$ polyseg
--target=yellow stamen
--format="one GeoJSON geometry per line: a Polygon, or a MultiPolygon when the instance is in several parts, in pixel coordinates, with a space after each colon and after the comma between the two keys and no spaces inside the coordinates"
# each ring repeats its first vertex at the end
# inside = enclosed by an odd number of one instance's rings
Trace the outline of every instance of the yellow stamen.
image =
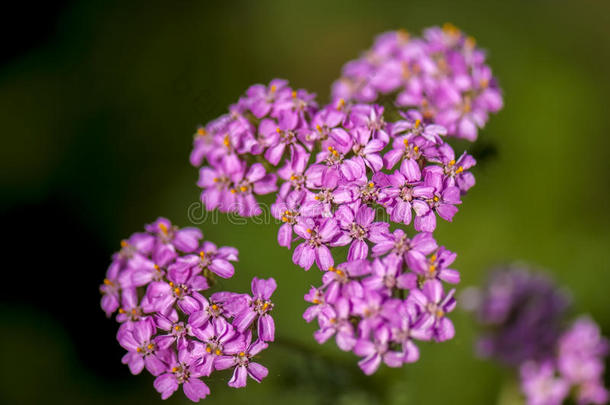
{"type": "Polygon", "coordinates": [[[419,147],[417,146],[416,146],[412,149],[416,152],[420,151],[419,150],[419,147]]]}
{"type": "Polygon", "coordinates": [[[121,240],[120,244],[122,248],[126,248],[128,246],[128,242],[125,240],[121,240]]]}
{"type": "Polygon", "coordinates": [[[233,195],[234,194],[238,191],[236,189],[232,188],[231,187],[230,191],[233,195]]]}
{"type": "Polygon", "coordinates": [[[451,166],[455,165],[456,161],[453,159],[447,164],[450,166],[451,166]]]}
{"type": "Polygon", "coordinates": [[[306,231],[307,233],[311,234],[312,232],[312,230],[308,228],[306,231]]]}
{"type": "Polygon", "coordinates": [[[334,266],[330,266],[328,270],[329,271],[334,272],[335,271],[335,267],[334,266]]]}
{"type": "Polygon", "coordinates": [[[454,25],[451,23],[445,23],[442,28],[445,33],[451,36],[456,36],[460,34],[460,30],[454,25]]]}
{"type": "Polygon", "coordinates": [[[159,227],[162,232],[167,235],[168,232],[168,228],[166,224],[164,223],[159,223],[158,227],[159,227]]]}
{"type": "Polygon", "coordinates": [[[148,350],[152,350],[154,349],[154,345],[153,343],[149,343],[147,346],[148,350]]]}
{"type": "Polygon", "coordinates": [[[269,307],[270,306],[268,302],[265,302],[262,308],[263,311],[267,310],[269,307]]]}
{"type": "Polygon", "coordinates": [[[219,356],[222,354],[221,350],[220,349],[216,349],[215,354],[219,356]]]}
{"type": "Polygon", "coordinates": [[[244,357],[245,355],[245,354],[243,351],[239,353],[240,358],[241,357],[244,357]]]}
{"type": "Polygon", "coordinates": [[[368,185],[370,188],[374,187],[374,183],[373,182],[369,182],[368,185]]]}
{"type": "Polygon", "coordinates": [[[461,173],[464,170],[462,166],[459,166],[457,170],[454,172],[457,174],[461,173]]]}
{"type": "Polygon", "coordinates": [[[211,353],[212,351],[211,347],[207,346],[209,347],[206,347],[206,351],[207,353],[211,353]]]}
{"type": "Polygon", "coordinates": [[[155,270],[159,271],[160,269],[160,267],[156,264],[154,264],[154,266],[155,270]]]}
{"type": "Polygon", "coordinates": [[[122,314],[126,313],[126,311],[122,308],[120,308],[118,312],[122,314]]]}
{"type": "Polygon", "coordinates": [[[205,252],[203,251],[202,250],[199,254],[201,260],[203,260],[205,257],[205,252]]]}
{"type": "Polygon", "coordinates": [[[421,120],[419,119],[418,118],[415,122],[415,128],[419,128],[419,127],[421,124],[421,120]]]}
{"type": "Polygon", "coordinates": [[[281,219],[283,222],[287,222],[288,220],[289,219],[285,216],[282,216],[281,219]]]}
{"type": "Polygon", "coordinates": [[[430,268],[428,269],[430,273],[434,273],[436,269],[436,266],[432,264],[428,267],[430,268]]]}
{"type": "Polygon", "coordinates": [[[322,130],[321,126],[318,124],[316,124],[316,127],[317,131],[321,132],[322,130]]]}
{"type": "Polygon", "coordinates": [[[135,308],[131,310],[132,315],[136,315],[137,313],[136,309],[135,308]]]}
{"type": "Polygon", "coordinates": [[[465,46],[468,48],[474,48],[476,44],[476,41],[474,37],[470,36],[468,36],[465,41],[465,46]]]}
{"type": "Polygon", "coordinates": [[[320,304],[320,300],[316,299],[313,299],[312,303],[313,302],[315,304],[320,304]]]}
{"type": "Polygon", "coordinates": [[[177,331],[181,330],[181,326],[180,325],[176,325],[175,324],[174,329],[177,331]]]}
{"type": "Polygon", "coordinates": [[[241,192],[245,192],[249,189],[245,186],[241,186],[240,189],[241,192]]]}
{"type": "Polygon", "coordinates": [[[440,309],[439,308],[436,312],[436,316],[439,318],[443,317],[444,315],[444,311],[440,309]]]}
{"type": "Polygon", "coordinates": [[[170,281],[169,283],[170,287],[173,287],[174,285],[174,283],[170,281]]]}
{"type": "Polygon", "coordinates": [[[104,284],[107,285],[113,285],[113,282],[106,278],[104,280],[104,284]]]}
{"type": "Polygon", "coordinates": [[[297,176],[293,175],[291,175],[290,178],[290,180],[296,180],[297,178],[297,176]]]}
{"type": "Polygon", "coordinates": [[[297,93],[296,91],[292,91],[291,95],[293,99],[297,97],[297,93]]]}
{"type": "Polygon", "coordinates": [[[277,91],[277,87],[276,85],[272,85],[270,89],[272,93],[276,92],[277,91]]]}
{"type": "Polygon", "coordinates": [[[223,143],[226,147],[230,147],[231,144],[230,139],[228,134],[226,135],[225,135],[223,139],[223,143]]]}
{"type": "Polygon", "coordinates": [[[437,256],[438,255],[434,254],[430,257],[430,261],[434,262],[435,260],[436,262],[437,257],[437,256]]]}
{"type": "Polygon", "coordinates": [[[203,127],[199,127],[197,130],[197,134],[201,136],[202,136],[206,135],[207,131],[203,127]]]}
{"type": "Polygon", "coordinates": [[[434,196],[433,200],[436,202],[440,201],[439,200],[439,197],[438,196],[434,196]]]}
{"type": "Polygon", "coordinates": [[[336,108],[337,110],[341,110],[345,105],[345,101],[342,97],[340,100],[339,98],[338,104],[336,108]]]}
{"type": "Polygon", "coordinates": [[[178,371],[180,369],[177,367],[172,367],[172,372],[174,372],[174,373],[178,371]]]}
{"type": "Polygon", "coordinates": [[[342,270],[338,269],[335,271],[337,275],[342,276],[345,274],[342,270]]]}
{"type": "Polygon", "coordinates": [[[397,31],[397,33],[398,39],[402,42],[407,42],[409,39],[410,35],[406,29],[402,28],[397,31]]]}
{"type": "Polygon", "coordinates": [[[179,287],[175,287],[177,288],[174,288],[174,293],[178,295],[179,293],[180,295],[181,289],[179,287]]]}
{"type": "Polygon", "coordinates": [[[210,307],[215,311],[219,309],[217,308],[219,308],[217,304],[214,304],[210,307]]]}
{"type": "Polygon", "coordinates": [[[136,351],[139,353],[141,353],[143,350],[139,347],[137,347],[136,351]]]}
{"type": "Polygon", "coordinates": [[[281,133],[281,130],[278,126],[276,129],[276,133],[281,133]]]}

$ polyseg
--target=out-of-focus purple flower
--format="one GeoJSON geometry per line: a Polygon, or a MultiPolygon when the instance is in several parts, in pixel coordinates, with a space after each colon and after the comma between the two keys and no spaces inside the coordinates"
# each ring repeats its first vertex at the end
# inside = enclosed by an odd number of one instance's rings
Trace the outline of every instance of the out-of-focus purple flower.
{"type": "Polygon", "coordinates": [[[545,276],[534,274],[526,268],[514,266],[504,269],[496,270],[483,290],[473,293],[471,307],[477,310],[480,323],[490,331],[480,339],[478,346],[481,354],[518,367],[521,380],[521,387],[528,405],[562,404],[568,397],[580,405],[591,404],[606,404],[610,395],[604,385],[604,360],[609,348],[608,340],[601,335],[599,327],[589,317],[581,317],[575,320],[568,329],[564,329],[565,317],[568,301],[564,292],[560,290],[545,276]]]}

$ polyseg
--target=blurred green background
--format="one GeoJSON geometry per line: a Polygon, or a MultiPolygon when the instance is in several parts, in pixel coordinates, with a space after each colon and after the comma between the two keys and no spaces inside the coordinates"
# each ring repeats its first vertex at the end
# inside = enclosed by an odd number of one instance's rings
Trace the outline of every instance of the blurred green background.
{"type": "MultiPolygon", "coordinates": [[[[489,53],[489,61],[505,93],[505,106],[480,135],[482,146],[493,152],[476,168],[477,186],[468,194],[453,224],[440,223],[437,240],[458,254],[456,266],[463,274],[460,289],[482,282],[490,265],[518,259],[549,269],[560,284],[572,290],[576,313],[589,313],[610,336],[610,309],[608,303],[610,228],[610,114],[608,110],[610,46],[610,2],[604,1],[344,1],[235,1],[218,3],[187,1],[76,1],[64,3],[45,38],[6,60],[0,67],[1,187],[5,263],[0,325],[0,402],[7,404],[148,404],[161,402],[149,375],[132,376],[120,362],[122,351],[114,339],[116,325],[99,310],[97,289],[118,241],[163,214],[182,226],[189,225],[188,207],[198,201],[197,174],[187,161],[195,126],[219,116],[250,85],[282,76],[295,86],[316,92],[321,102],[327,101],[331,82],[339,75],[342,64],[370,46],[376,33],[403,27],[415,35],[424,27],[451,21],[476,39],[489,53]]],[[[261,359],[271,372],[263,384],[249,383],[247,389],[235,390],[224,385],[230,374],[210,379],[212,394],[205,403],[300,404],[518,404],[507,370],[473,357],[474,329],[468,314],[455,311],[456,339],[442,344],[421,344],[421,361],[398,370],[385,368],[368,379],[356,368],[357,357],[340,352],[332,341],[320,348],[311,337],[314,328],[300,318],[306,304],[301,298],[311,285],[319,283],[319,271],[304,272],[292,264],[290,252],[276,246],[276,224],[230,225],[225,217],[199,224],[208,239],[241,249],[236,276],[221,287],[247,292],[251,276],[276,277],[279,287],[274,296],[278,340],[261,359]]],[[[166,403],[189,403],[180,392],[166,403]]]]}

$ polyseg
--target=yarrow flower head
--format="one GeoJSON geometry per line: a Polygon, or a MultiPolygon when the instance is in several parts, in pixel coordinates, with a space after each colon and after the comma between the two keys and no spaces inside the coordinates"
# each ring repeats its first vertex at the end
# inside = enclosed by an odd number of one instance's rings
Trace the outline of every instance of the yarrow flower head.
{"type": "MultiPolygon", "coordinates": [[[[205,291],[211,288],[217,277],[230,278],[235,273],[233,264],[238,258],[237,249],[230,247],[218,247],[210,241],[204,241],[201,231],[196,228],[178,228],[163,217],[145,227],[145,232],[135,234],[121,242],[121,250],[114,254],[105,279],[100,288],[102,295],[101,307],[109,317],[116,313],[116,319],[120,324],[116,339],[127,352],[122,360],[133,374],[139,374],[144,368],[156,378],[153,385],[165,400],[182,386],[185,395],[196,403],[211,392],[202,378],[210,376],[213,371],[227,368],[226,356],[242,356],[242,351],[250,356],[260,352],[274,339],[275,327],[270,314],[273,308],[271,296],[276,287],[275,280],[254,278],[252,282],[253,296],[230,292],[218,292],[206,297],[205,291]]],[[[239,360],[256,382],[260,382],[267,374],[267,368],[257,363],[249,363],[239,360]]],[[[236,369],[236,375],[229,382],[230,387],[245,387],[243,372],[236,369]]]]}
{"type": "MultiPolygon", "coordinates": [[[[373,373],[382,362],[393,367],[417,360],[418,352],[413,340],[445,341],[456,333],[447,315],[455,308],[454,290],[442,284],[459,284],[460,273],[451,267],[457,255],[436,243],[433,234],[440,220],[452,222],[467,191],[476,183],[470,170],[477,162],[468,152],[456,153],[445,136],[477,137],[460,121],[476,119],[477,127],[483,127],[489,107],[483,100],[500,99],[493,109],[498,110],[502,100],[495,81],[490,76],[483,87],[479,71],[487,71],[482,52],[456,30],[449,32],[434,28],[425,32],[425,39],[409,41],[397,34],[384,34],[367,59],[346,65],[346,80],[358,80],[357,87],[335,85],[333,102],[320,106],[312,93],[291,88],[286,80],[274,79],[268,85],[254,84],[222,116],[197,129],[190,161],[198,169],[202,203],[208,208],[250,217],[262,212],[256,196],[273,193],[275,200],[270,213],[281,223],[277,238],[279,245],[293,250],[292,262],[307,271],[315,265],[323,272],[322,285],[309,292],[305,299],[314,304],[304,315],[307,321],[318,320],[317,341],[322,342],[335,335],[339,347],[362,356],[361,366],[365,373],[373,373]],[[410,90],[401,96],[399,115],[375,103],[379,95],[402,88],[410,90]],[[460,111],[459,118],[440,120],[451,109],[460,111]],[[465,104],[480,110],[465,112],[465,104]],[[415,228],[405,233],[404,226],[415,228]],[[413,71],[405,76],[405,67],[413,71]]],[[[272,326],[260,309],[235,315],[239,324],[249,325],[258,310],[261,335],[272,326]]]]}
{"type": "Polygon", "coordinates": [[[475,46],[475,41],[451,24],[445,24],[442,28],[434,27],[424,30],[423,38],[413,38],[404,30],[386,32],[378,36],[372,47],[363,54],[361,58],[348,62],[343,68],[342,76],[332,85],[332,93],[334,98],[367,103],[379,102],[389,97],[392,104],[399,108],[414,109],[420,112],[425,120],[441,125],[447,130],[448,135],[475,141],[479,130],[486,124],[489,114],[499,111],[503,104],[501,91],[486,62],[485,52],[475,46]]]}
{"type": "Polygon", "coordinates": [[[566,294],[555,286],[550,279],[519,266],[496,270],[483,290],[472,293],[472,307],[477,310],[478,320],[488,331],[479,342],[479,353],[514,366],[519,372],[522,390],[529,405],[544,405],[561,404],[571,396],[577,404],[606,404],[610,396],[603,382],[604,358],[608,353],[608,341],[601,334],[598,326],[589,317],[580,317],[566,327],[566,314],[569,304],[566,294]]]}

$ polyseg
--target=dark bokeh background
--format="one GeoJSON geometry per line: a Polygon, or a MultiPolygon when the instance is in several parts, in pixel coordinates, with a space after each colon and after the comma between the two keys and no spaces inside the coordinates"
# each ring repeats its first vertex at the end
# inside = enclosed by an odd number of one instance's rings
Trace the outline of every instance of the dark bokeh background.
{"type": "MultiPolygon", "coordinates": [[[[464,275],[461,288],[481,282],[489,265],[518,258],[549,269],[558,281],[572,290],[577,313],[590,313],[610,336],[610,310],[608,305],[610,198],[610,115],[608,110],[610,45],[610,3],[604,0],[564,1],[339,1],[303,1],[213,2],[177,1],[63,1],[44,5],[24,1],[2,12],[0,69],[1,199],[4,262],[0,300],[0,404],[147,404],[160,402],[149,375],[132,376],[120,362],[123,351],[114,340],[116,325],[99,310],[98,286],[118,241],[162,214],[181,225],[189,225],[188,207],[197,201],[196,172],[187,161],[195,126],[218,116],[251,84],[281,77],[318,93],[321,102],[327,100],[330,84],[339,74],[341,65],[368,47],[377,33],[403,27],[415,34],[427,26],[451,21],[476,38],[489,52],[489,60],[505,92],[506,109],[491,119],[479,142],[486,155],[477,169],[477,187],[470,192],[453,224],[441,224],[437,239],[459,254],[456,265],[464,275]]],[[[356,358],[339,352],[332,342],[319,348],[310,336],[314,328],[300,318],[306,305],[300,298],[320,276],[315,270],[306,273],[291,264],[289,252],[275,246],[276,225],[230,225],[222,215],[217,221],[210,217],[200,225],[210,240],[239,247],[241,255],[237,276],[222,287],[245,291],[252,275],[275,276],[280,287],[275,296],[279,342],[266,352],[263,361],[272,371],[264,384],[249,383],[248,389],[236,390],[224,386],[228,374],[209,381],[213,392],[207,403],[258,403],[519,404],[514,386],[506,383],[509,372],[474,357],[472,351],[475,333],[467,313],[455,312],[457,338],[441,345],[423,344],[421,361],[397,370],[386,369],[367,379],[356,368],[356,358]]],[[[187,403],[180,392],[167,403],[187,403]]]]}

